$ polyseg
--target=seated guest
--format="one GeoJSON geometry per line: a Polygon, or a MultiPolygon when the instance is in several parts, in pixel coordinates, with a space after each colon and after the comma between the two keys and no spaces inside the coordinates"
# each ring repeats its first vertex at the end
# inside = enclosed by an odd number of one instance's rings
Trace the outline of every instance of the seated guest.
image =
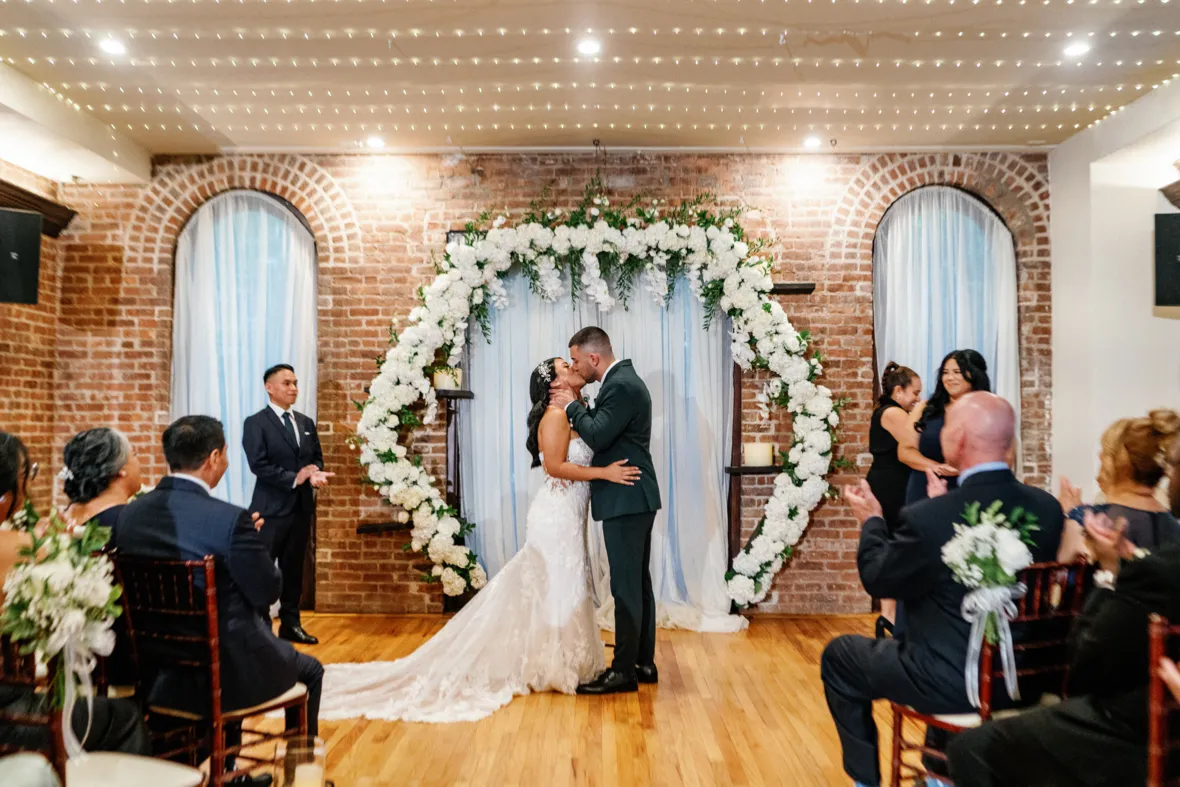
{"type": "MultiPolygon", "coordinates": [[[[87,751],[112,751],[143,755],[151,755],[150,742],[139,707],[131,700],[95,697],[90,713],[86,701],[76,702],[70,723],[87,751]]],[[[0,432],[0,521],[8,520],[25,505],[27,485],[35,478],[37,465],[30,463],[27,449],[15,435],[0,432]]],[[[21,687],[0,685],[0,710],[11,712],[43,713],[50,695],[21,687]]],[[[3,743],[31,750],[46,750],[49,743],[47,728],[0,722],[0,739],[3,743]]],[[[0,529],[0,588],[12,567],[22,560],[20,552],[32,545],[30,534],[20,530],[0,529]]],[[[0,589],[0,602],[4,595],[0,589]]]]}
{"type": "Polygon", "coordinates": [[[1135,548],[1126,536],[1126,522],[1113,523],[1103,514],[1086,513],[1085,530],[1090,550],[1102,569],[1095,575],[1095,585],[1070,637],[1069,698],[1055,706],[1031,710],[1011,718],[989,722],[958,737],[949,748],[951,774],[957,787],[1122,787],[1145,784],[1147,774],[1148,684],[1150,671],[1147,618],[1155,612],[1173,621],[1180,620],[1180,544],[1172,543],[1141,559],[1119,559],[1133,556],[1135,548]]]}
{"type": "MultiPolygon", "coordinates": [[[[222,709],[228,711],[254,706],[279,696],[300,681],[308,689],[309,734],[316,735],[323,668],[315,658],[298,652],[289,644],[276,638],[263,615],[280,596],[281,576],[255,527],[263,524],[244,510],[210,496],[229,466],[222,423],[208,416],[184,416],[173,423],[163,434],[163,449],[171,474],[146,494],[129,504],[120,516],[114,542],[121,555],[173,560],[200,560],[208,554],[217,557],[217,591],[220,650],[222,709]]],[[[148,704],[207,714],[211,688],[194,672],[178,668],[160,670],[149,691],[148,704]]],[[[287,710],[288,728],[298,725],[297,710],[287,710]]],[[[241,729],[226,734],[230,745],[237,745],[241,729]]]]}
{"type": "MultiPolygon", "coordinates": [[[[1119,419],[1106,430],[1101,440],[1098,484],[1103,494],[1106,512],[1112,520],[1124,519],[1128,525],[1126,536],[1135,546],[1151,550],[1164,544],[1180,540],[1180,524],[1155,496],[1169,464],[1160,460],[1180,444],[1175,438],[1180,430],[1180,416],[1174,410],[1153,410],[1147,417],[1119,419]]],[[[1086,541],[1076,512],[1066,525],[1059,554],[1061,562],[1071,562],[1085,553],[1086,541]]],[[[1082,505],[1080,490],[1062,477],[1059,498],[1067,513],[1082,505]]]]}
{"type": "MultiPolygon", "coordinates": [[[[883,518],[881,506],[863,481],[859,488],[845,488],[845,496],[863,525],[858,554],[859,575],[869,595],[897,599],[905,604],[909,626],[905,640],[877,639],[854,635],[839,636],[826,647],[821,660],[821,672],[829,708],[841,739],[845,771],[858,786],[880,784],[877,732],[873,717],[872,701],[885,698],[929,714],[970,712],[964,681],[969,624],[962,618],[961,603],[968,589],[956,581],[941,557],[941,548],[954,536],[953,524],[963,521],[964,508],[975,501],[986,507],[999,499],[1008,511],[1019,506],[1039,519],[1032,549],[1034,561],[1052,560],[1058,548],[1064,514],[1052,495],[1019,483],[1006,463],[1014,441],[1015,414],[1006,400],[986,392],[966,393],[947,414],[940,438],[945,459],[960,470],[958,489],[904,508],[892,532],[883,518]]],[[[937,478],[930,484],[939,492],[937,478]]]]}
{"type": "Polygon", "coordinates": [[[64,513],[67,520],[75,524],[84,524],[94,519],[103,527],[114,528],[118,518],[131,496],[140,490],[142,484],[139,462],[126,436],[122,432],[101,426],[78,433],[67,444],[63,453],[63,468],[60,475],[63,481],[63,489],[70,503],[64,513]]]}
{"type": "MultiPolygon", "coordinates": [[[[118,518],[131,496],[140,490],[142,484],[139,462],[127,437],[122,432],[109,428],[101,427],[80,432],[71,439],[64,449],[61,476],[64,491],[70,503],[63,513],[65,518],[71,525],[83,525],[93,520],[99,525],[111,529],[110,545],[114,542],[114,528],[118,518]]],[[[124,617],[115,620],[116,647],[113,653],[102,664],[108,684],[124,686],[135,685],[136,677],[134,660],[124,617]]]]}

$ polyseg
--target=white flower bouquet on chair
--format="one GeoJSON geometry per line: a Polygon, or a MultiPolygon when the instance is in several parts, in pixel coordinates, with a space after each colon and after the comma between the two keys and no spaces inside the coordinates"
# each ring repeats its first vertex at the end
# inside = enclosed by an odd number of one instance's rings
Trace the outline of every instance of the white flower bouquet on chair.
{"type": "Polygon", "coordinates": [[[1015,601],[1023,597],[1027,588],[1017,580],[1019,572],[1031,565],[1030,534],[1037,529],[1036,517],[1020,508],[1014,508],[1010,515],[1002,511],[1002,502],[998,500],[982,510],[979,502],[969,503],[963,511],[963,523],[954,524],[955,536],[942,547],[942,560],[951,570],[956,581],[970,589],[962,603],[961,610],[964,618],[971,623],[965,672],[967,695],[974,707],[979,707],[979,664],[984,638],[991,645],[999,647],[1007,690],[1011,699],[1019,698],[1010,623],[1018,613],[1015,601]]]}
{"type": "Polygon", "coordinates": [[[59,656],[63,659],[50,694],[55,707],[64,708],[63,732],[67,754],[72,758],[82,753],[82,746],[68,722],[81,685],[81,696],[91,703],[93,695],[89,679],[97,656],[110,656],[116,640],[111,626],[122,609],[117,603],[123,589],[114,580],[114,567],[109,557],[99,552],[109,540],[110,530],[92,522],[71,531],[54,511],[42,531],[39,526],[40,518],[28,503],[16,525],[30,533],[33,545],[21,551],[22,561],[13,567],[4,582],[5,603],[0,618],[0,630],[20,645],[22,654],[34,653],[45,663],[59,656]]]}

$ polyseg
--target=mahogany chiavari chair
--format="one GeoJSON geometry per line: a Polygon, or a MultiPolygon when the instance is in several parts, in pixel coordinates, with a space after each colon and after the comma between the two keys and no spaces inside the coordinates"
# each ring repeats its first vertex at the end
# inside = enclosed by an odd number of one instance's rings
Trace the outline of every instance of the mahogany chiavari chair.
{"type": "MultiPolygon", "coordinates": [[[[46,733],[47,745],[33,750],[45,754],[60,778],[64,781],[66,758],[62,730],[62,710],[52,708],[47,696],[42,710],[17,711],[0,709],[0,727],[44,729],[46,733]]],[[[0,635],[0,687],[36,692],[47,692],[52,684],[48,678],[38,678],[35,655],[21,655],[19,643],[14,643],[8,635],[0,635]]],[[[0,755],[31,750],[18,745],[6,745],[0,739],[0,755]]],[[[49,665],[49,676],[53,676],[59,665],[59,659],[53,659],[49,665]]]]}
{"type": "Polygon", "coordinates": [[[1176,712],[1180,707],[1162,680],[1158,667],[1161,657],[1170,656],[1176,658],[1180,645],[1175,639],[1180,636],[1180,626],[1171,624],[1169,620],[1153,613],[1149,620],[1149,653],[1150,675],[1148,701],[1149,705],[1148,772],[1147,787],[1164,787],[1168,785],[1180,785],[1180,763],[1176,763],[1180,740],[1175,733],[1177,725],[1176,712]]]}
{"type": "MultiPolygon", "coordinates": [[[[1027,588],[1026,594],[1017,603],[1017,615],[1012,622],[1018,686],[1022,697],[1040,696],[1043,705],[1063,697],[1068,670],[1068,633],[1073,621],[1081,612],[1092,573],[1084,563],[1049,563],[1033,564],[1020,573],[1019,579],[1027,588]]],[[[945,751],[905,740],[905,722],[909,720],[926,729],[933,727],[953,734],[978,726],[987,720],[1020,713],[1020,709],[994,710],[993,683],[998,682],[1001,692],[1005,691],[1002,667],[993,647],[985,642],[980,659],[979,686],[980,707],[977,713],[947,714],[923,714],[909,707],[892,702],[891,787],[900,787],[902,780],[932,776],[950,784],[948,776],[932,774],[921,764],[921,755],[946,762],[945,751]],[[916,763],[904,759],[906,752],[919,752],[916,763]]]]}
{"type": "Polygon", "coordinates": [[[157,716],[168,720],[175,728],[157,736],[158,756],[169,758],[187,755],[195,766],[203,742],[209,753],[211,786],[217,787],[268,762],[242,751],[293,735],[307,735],[307,688],[300,682],[284,694],[259,705],[232,711],[222,710],[217,595],[214,557],[208,556],[199,561],[171,561],[115,555],[115,561],[123,587],[128,627],[139,662],[140,685],[137,694],[147,699],[150,687],[143,684],[164,667],[188,669],[207,678],[210,695],[207,713],[195,713],[190,710],[151,705],[147,708],[149,723],[157,716]],[[274,711],[299,708],[299,729],[275,734],[244,730],[241,744],[227,747],[225,728],[274,711]],[[226,772],[226,759],[232,757],[238,762],[235,770],[226,772]]]}

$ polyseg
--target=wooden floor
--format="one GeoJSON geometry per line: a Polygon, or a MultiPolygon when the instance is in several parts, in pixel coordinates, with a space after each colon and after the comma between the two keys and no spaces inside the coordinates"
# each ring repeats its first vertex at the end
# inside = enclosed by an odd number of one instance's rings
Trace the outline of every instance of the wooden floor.
{"type": "MultiPolygon", "coordinates": [[[[661,630],[658,635],[659,686],[642,686],[640,693],[601,698],[540,694],[521,697],[482,722],[444,725],[412,724],[353,720],[322,723],[321,735],[327,742],[328,774],[338,787],[375,787],[389,785],[474,785],[560,787],[564,785],[849,785],[841,769],[838,740],[824,701],[818,666],[823,646],[837,634],[872,632],[869,617],[756,618],[746,633],[708,634],[661,630]]],[[[325,663],[393,659],[408,654],[441,627],[445,619],[434,616],[397,617],[320,615],[305,617],[305,626],[320,638],[321,645],[304,649],[325,663]]],[[[878,706],[878,722],[884,732],[887,728],[878,706]]]]}

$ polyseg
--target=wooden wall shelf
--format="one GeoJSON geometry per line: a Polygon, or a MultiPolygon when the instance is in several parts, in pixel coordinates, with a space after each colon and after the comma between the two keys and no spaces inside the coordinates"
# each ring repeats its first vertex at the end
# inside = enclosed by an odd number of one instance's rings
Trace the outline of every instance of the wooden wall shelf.
{"type": "Polygon", "coordinates": [[[808,294],[813,293],[816,288],[816,284],[812,282],[785,282],[773,284],[770,292],[774,295],[801,294],[808,294]]]}
{"type": "Polygon", "coordinates": [[[42,234],[56,239],[76,215],[74,210],[3,180],[0,180],[0,208],[37,212],[42,215],[42,234]]]}
{"type": "Polygon", "coordinates": [[[747,476],[776,475],[780,474],[783,469],[779,466],[728,466],[724,468],[725,473],[732,476],[747,476]]]}
{"type": "Polygon", "coordinates": [[[447,400],[471,400],[475,398],[473,392],[469,390],[451,389],[436,389],[436,398],[447,400]]]}
{"type": "Polygon", "coordinates": [[[414,527],[411,523],[386,522],[382,523],[371,523],[359,525],[356,529],[357,535],[388,534],[386,533],[409,531],[414,527]]]}

